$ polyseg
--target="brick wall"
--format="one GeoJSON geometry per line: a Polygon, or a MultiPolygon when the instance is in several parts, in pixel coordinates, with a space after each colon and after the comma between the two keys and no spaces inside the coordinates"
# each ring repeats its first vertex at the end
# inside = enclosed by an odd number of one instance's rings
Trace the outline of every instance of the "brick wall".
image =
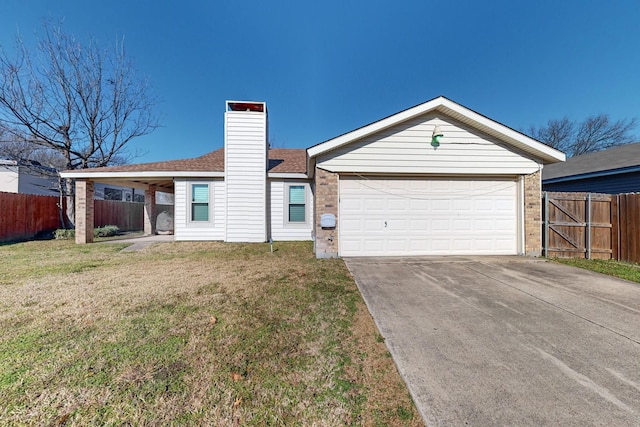
{"type": "Polygon", "coordinates": [[[148,189],[145,190],[144,215],[144,235],[156,235],[156,185],[149,185],[148,189]]]}
{"type": "Polygon", "coordinates": [[[542,248],[542,215],[541,192],[541,171],[524,176],[524,215],[525,237],[525,255],[532,256],[540,256],[542,248]]]}
{"type": "Polygon", "coordinates": [[[76,224],[75,239],[76,244],[84,244],[93,242],[94,214],[94,185],[93,181],[80,180],[76,180],[76,192],[75,196],[76,216],[75,226],[76,224]]]}
{"type": "Polygon", "coordinates": [[[315,219],[315,253],[318,258],[332,258],[338,256],[338,200],[339,194],[338,183],[338,174],[327,171],[316,167],[315,172],[315,207],[314,211],[315,219]],[[320,215],[329,213],[336,215],[336,229],[322,229],[320,226],[320,215]]]}

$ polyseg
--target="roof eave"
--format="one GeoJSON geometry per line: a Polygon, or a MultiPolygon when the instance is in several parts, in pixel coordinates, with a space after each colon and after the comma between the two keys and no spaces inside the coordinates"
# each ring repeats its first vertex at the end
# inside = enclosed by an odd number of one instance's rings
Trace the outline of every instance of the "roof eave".
{"type": "Polygon", "coordinates": [[[596,178],[606,176],[618,175],[627,173],[640,172],[640,166],[635,166],[623,168],[598,171],[585,173],[573,175],[557,177],[547,179],[543,179],[543,184],[548,184],[571,181],[586,179],[596,178]]]}
{"type": "Polygon", "coordinates": [[[224,177],[224,172],[216,171],[132,171],[128,172],[124,171],[118,172],[97,172],[99,171],[90,172],[90,168],[86,170],[78,171],[65,171],[60,173],[61,178],[123,178],[127,179],[150,178],[178,178],[182,177],[213,178],[224,177]]]}
{"type": "Polygon", "coordinates": [[[463,106],[441,96],[424,103],[400,112],[355,130],[314,146],[307,149],[307,154],[310,159],[348,144],[431,111],[439,111],[453,118],[480,130],[540,159],[545,164],[566,161],[566,155],[559,151],[463,106]]]}
{"type": "Polygon", "coordinates": [[[309,176],[305,173],[296,173],[274,172],[269,172],[268,174],[268,178],[273,178],[294,179],[309,179],[309,176]]]}

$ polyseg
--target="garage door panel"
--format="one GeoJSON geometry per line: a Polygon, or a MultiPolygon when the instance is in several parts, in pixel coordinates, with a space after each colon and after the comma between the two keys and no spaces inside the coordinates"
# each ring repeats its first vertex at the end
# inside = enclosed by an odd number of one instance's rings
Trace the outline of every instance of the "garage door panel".
{"type": "Polygon", "coordinates": [[[340,252],[342,256],[387,255],[468,254],[516,254],[517,238],[516,180],[424,179],[340,178],[340,252]]]}
{"type": "Polygon", "coordinates": [[[472,211],[473,209],[473,204],[471,200],[455,200],[454,203],[454,209],[459,212],[468,211],[472,211]]]}
{"type": "Polygon", "coordinates": [[[442,239],[436,238],[434,237],[431,241],[431,250],[436,253],[449,251],[451,247],[451,244],[450,239],[442,239]]]}
{"type": "Polygon", "coordinates": [[[379,199],[373,198],[372,199],[368,199],[364,201],[364,205],[366,210],[371,211],[384,211],[385,209],[385,203],[383,199],[379,199]]]}
{"type": "Polygon", "coordinates": [[[451,210],[450,205],[450,201],[446,200],[434,200],[433,204],[432,205],[432,211],[437,212],[448,212],[451,210]]]}
{"type": "Polygon", "coordinates": [[[453,228],[457,230],[464,231],[471,231],[473,228],[473,221],[470,219],[465,219],[461,220],[456,218],[453,222],[453,228]]]}
{"type": "Polygon", "coordinates": [[[427,200],[420,200],[413,199],[409,200],[409,208],[413,210],[424,210],[428,209],[429,205],[429,204],[427,200]]]}
{"type": "Polygon", "coordinates": [[[363,221],[364,223],[363,231],[366,233],[371,232],[379,231],[382,227],[381,228],[382,220],[380,219],[367,219],[363,221]]]}
{"type": "Polygon", "coordinates": [[[491,232],[493,229],[494,225],[494,221],[490,219],[479,219],[475,221],[474,222],[474,231],[481,232],[491,232]]]}
{"type": "Polygon", "coordinates": [[[512,234],[515,232],[514,227],[513,221],[509,220],[502,220],[498,219],[494,221],[494,226],[496,231],[503,231],[512,234]]]}
{"type": "Polygon", "coordinates": [[[418,232],[429,229],[428,228],[428,221],[425,219],[420,219],[416,220],[410,220],[409,225],[410,229],[414,231],[414,232],[418,232]]]}
{"type": "Polygon", "coordinates": [[[449,219],[432,219],[431,224],[431,231],[436,232],[449,232],[451,229],[451,223],[449,219]]]}

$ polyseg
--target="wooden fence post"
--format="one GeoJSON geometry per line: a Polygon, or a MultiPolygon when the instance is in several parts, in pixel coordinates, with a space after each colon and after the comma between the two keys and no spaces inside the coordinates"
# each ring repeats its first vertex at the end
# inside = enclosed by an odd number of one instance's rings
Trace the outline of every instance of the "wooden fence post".
{"type": "Polygon", "coordinates": [[[549,244],[549,207],[548,194],[545,190],[543,193],[543,207],[544,211],[543,226],[543,240],[544,238],[543,247],[543,255],[548,258],[549,254],[548,252],[549,244]]]}
{"type": "Polygon", "coordinates": [[[591,242],[592,238],[591,233],[592,235],[591,224],[591,193],[588,193],[586,199],[585,214],[586,226],[587,224],[586,231],[585,239],[586,253],[586,259],[591,259],[591,249],[592,251],[591,242]]]}

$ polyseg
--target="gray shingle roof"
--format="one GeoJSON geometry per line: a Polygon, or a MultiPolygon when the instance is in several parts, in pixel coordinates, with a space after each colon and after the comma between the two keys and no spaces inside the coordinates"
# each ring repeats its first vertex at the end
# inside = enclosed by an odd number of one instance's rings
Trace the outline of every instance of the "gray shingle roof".
{"type": "Polygon", "coordinates": [[[558,178],[621,169],[636,166],[640,166],[640,142],[615,147],[597,152],[585,154],[567,159],[565,162],[547,165],[543,168],[542,179],[547,180],[558,178]]]}

